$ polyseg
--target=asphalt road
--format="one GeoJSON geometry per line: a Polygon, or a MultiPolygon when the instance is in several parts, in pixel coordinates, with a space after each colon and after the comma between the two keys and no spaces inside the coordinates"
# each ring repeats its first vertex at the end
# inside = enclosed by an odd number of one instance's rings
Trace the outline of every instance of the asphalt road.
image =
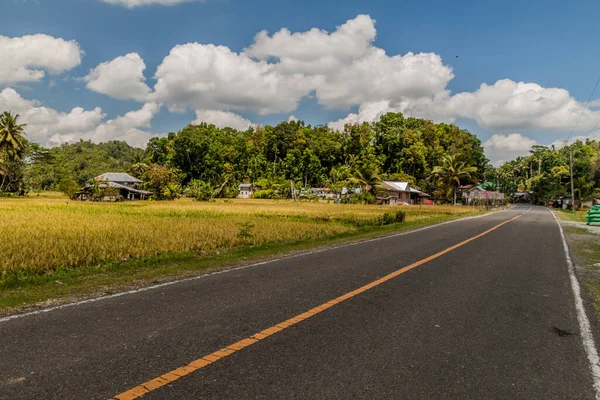
{"type": "MultiPolygon", "coordinates": [[[[549,211],[535,207],[521,217],[365,291],[213,363],[145,394],[146,399],[594,399],[593,382],[582,342],[559,229],[549,211]]],[[[435,227],[430,229],[291,258],[141,292],[0,322],[0,399],[108,399],[367,284],[482,233],[528,210],[526,206],[435,227]]]]}

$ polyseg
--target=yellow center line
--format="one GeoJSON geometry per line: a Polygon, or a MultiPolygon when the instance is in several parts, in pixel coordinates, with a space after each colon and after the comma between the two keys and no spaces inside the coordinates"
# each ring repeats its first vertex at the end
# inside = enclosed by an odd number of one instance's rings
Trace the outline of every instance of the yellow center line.
{"type": "Polygon", "coordinates": [[[495,226],[479,234],[439,252],[393,272],[381,278],[296,316],[273,326],[240,341],[223,348],[162,375],[115,396],[110,400],[130,400],[139,398],[148,393],[164,386],[180,378],[205,367],[219,360],[256,343],[272,335],[288,328],[325,310],[371,289],[383,283],[450,252],[475,240],[523,216],[518,215],[495,226]]]}

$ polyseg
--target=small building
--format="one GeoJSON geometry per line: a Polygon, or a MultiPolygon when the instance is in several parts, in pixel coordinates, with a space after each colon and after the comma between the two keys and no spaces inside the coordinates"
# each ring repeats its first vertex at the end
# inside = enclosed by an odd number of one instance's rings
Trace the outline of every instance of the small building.
{"type": "Polygon", "coordinates": [[[335,200],[338,196],[337,194],[332,191],[332,189],[328,188],[312,188],[311,190],[311,194],[323,200],[335,200]]]}
{"type": "Polygon", "coordinates": [[[402,204],[406,205],[411,204],[422,204],[424,200],[431,196],[415,188],[412,188],[408,182],[388,181],[383,181],[380,186],[382,192],[382,195],[377,198],[380,205],[398,205],[402,204]]]}
{"type": "MultiPolygon", "coordinates": [[[[555,204],[558,208],[565,209],[571,209],[573,206],[573,201],[571,196],[563,196],[558,198],[555,204]]],[[[577,199],[575,199],[575,208],[578,209],[582,206],[581,201],[577,199]]]]}
{"type": "Polygon", "coordinates": [[[136,200],[143,200],[150,197],[153,193],[139,188],[142,183],[142,181],[126,173],[105,173],[94,178],[95,184],[88,183],[81,191],[77,193],[77,198],[81,200],[93,200],[96,195],[92,192],[96,188],[102,189],[104,195],[101,201],[136,200]],[[114,190],[106,190],[111,187],[114,190]]]}
{"type": "Polygon", "coordinates": [[[462,200],[466,204],[471,204],[475,201],[484,201],[488,203],[499,202],[504,201],[505,195],[497,190],[491,191],[492,190],[487,190],[481,185],[476,186],[472,186],[470,189],[465,186],[462,186],[463,189],[460,191],[462,200]]]}
{"type": "Polygon", "coordinates": [[[238,188],[239,191],[238,198],[248,199],[248,198],[252,197],[253,193],[254,193],[254,189],[252,184],[240,184],[238,188]]]}

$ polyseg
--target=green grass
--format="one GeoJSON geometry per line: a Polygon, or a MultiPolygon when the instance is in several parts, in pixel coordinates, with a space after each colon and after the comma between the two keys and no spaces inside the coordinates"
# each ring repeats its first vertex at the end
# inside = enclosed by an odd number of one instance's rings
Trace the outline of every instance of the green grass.
{"type": "Polygon", "coordinates": [[[586,212],[583,210],[579,210],[574,212],[570,210],[558,210],[557,209],[556,214],[561,220],[577,222],[586,222],[586,212]]]}
{"type": "Polygon", "coordinates": [[[584,271],[583,279],[587,290],[591,297],[593,306],[600,322],[600,266],[596,266],[600,263],[600,235],[592,233],[587,229],[568,225],[565,229],[571,250],[574,254],[575,262],[578,267],[584,271]]]}
{"type": "Polygon", "coordinates": [[[324,237],[226,248],[209,254],[199,251],[193,251],[170,253],[134,258],[124,261],[104,262],[88,268],[58,268],[43,274],[24,273],[15,275],[11,282],[5,281],[4,286],[0,291],[0,313],[8,313],[36,306],[46,306],[86,298],[109,294],[137,287],[154,284],[180,278],[198,275],[292,254],[316,247],[323,247],[363,240],[431,225],[480,213],[472,213],[459,215],[441,214],[381,227],[373,226],[362,226],[350,231],[324,237]]]}

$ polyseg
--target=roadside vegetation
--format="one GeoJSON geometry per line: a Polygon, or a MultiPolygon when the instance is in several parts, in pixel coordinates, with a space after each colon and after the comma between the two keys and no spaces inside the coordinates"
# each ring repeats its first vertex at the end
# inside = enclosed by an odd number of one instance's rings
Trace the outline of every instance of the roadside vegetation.
{"type": "Polygon", "coordinates": [[[506,163],[496,170],[497,179],[501,187],[507,192],[524,191],[532,191],[533,201],[539,203],[545,203],[571,194],[569,159],[569,151],[573,152],[573,183],[576,201],[584,202],[600,197],[600,142],[586,138],[586,142],[578,141],[562,148],[537,145],[532,147],[529,156],[517,158],[506,163]]]}
{"type": "Polygon", "coordinates": [[[561,220],[576,222],[581,222],[585,223],[586,221],[586,211],[584,210],[577,210],[574,212],[571,210],[557,210],[557,213],[556,213],[561,220]]]}
{"type": "Polygon", "coordinates": [[[586,287],[591,299],[598,318],[595,320],[600,324],[600,234],[590,230],[594,228],[573,226],[565,226],[564,228],[567,240],[572,253],[577,270],[578,275],[580,275],[586,287]]]}

